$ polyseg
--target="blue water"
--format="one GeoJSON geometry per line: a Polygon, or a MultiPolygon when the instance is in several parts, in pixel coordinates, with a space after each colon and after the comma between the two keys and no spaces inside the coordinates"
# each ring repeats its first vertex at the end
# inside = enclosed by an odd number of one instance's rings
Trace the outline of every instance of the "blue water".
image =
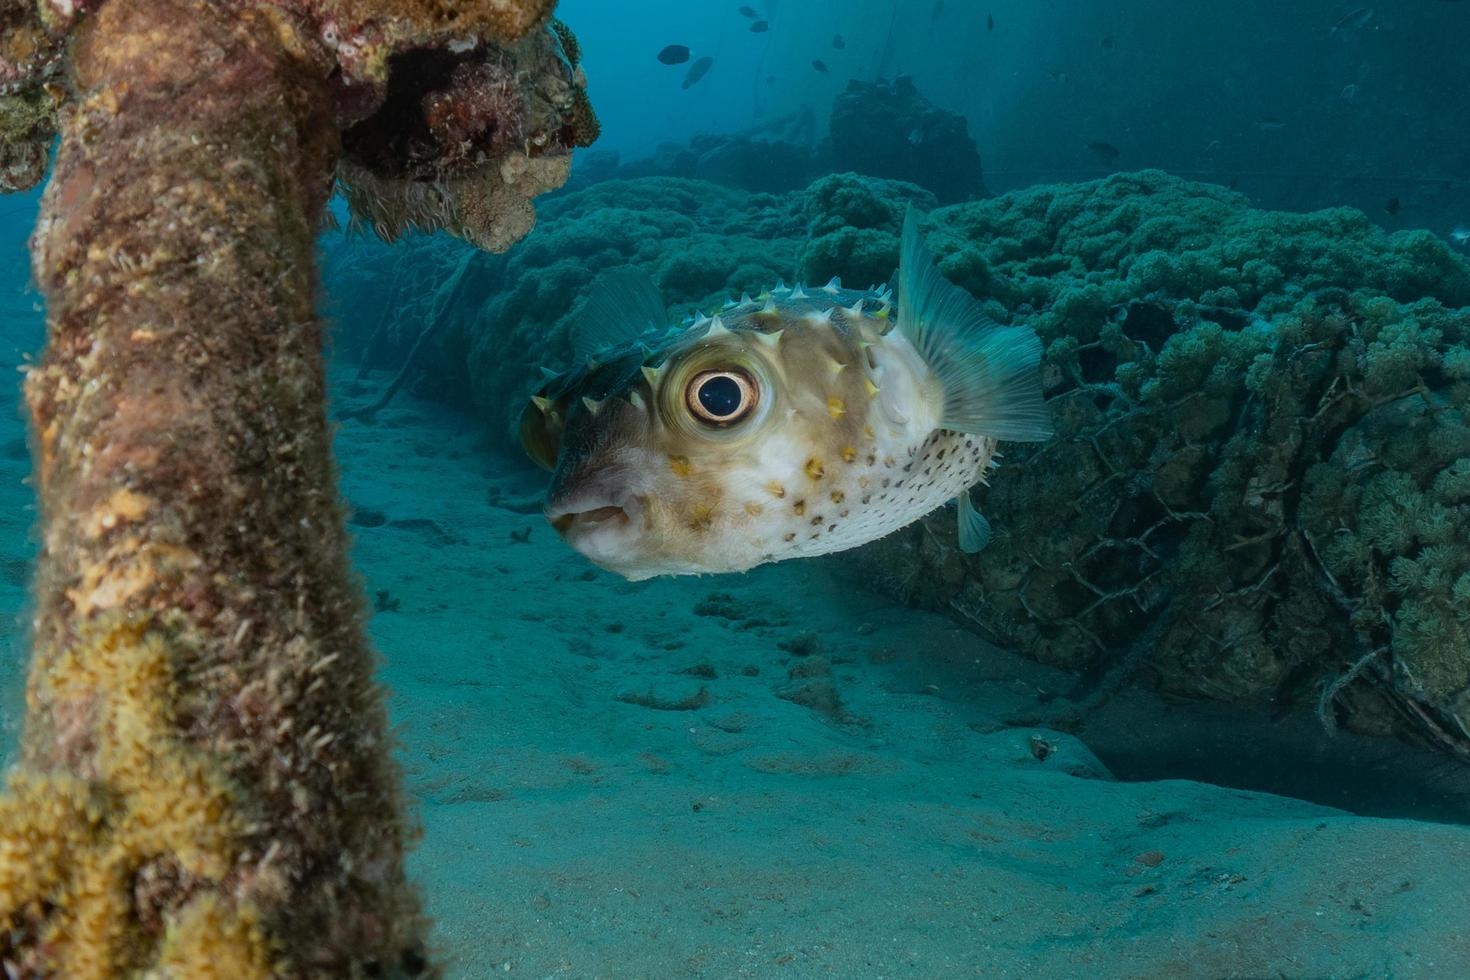
{"type": "MultiPolygon", "coordinates": [[[[985,632],[962,607],[935,608],[851,555],[763,566],[747,574],[627,582],[570,551],[539,513],[547,479],[521,453],[512,427],[542,368],[565,363],[574,313],[599,270],[628,264],[647,269],[680,315],[713,298],[800,277],[821,234],[887,235],[826,258],[861,278],[891,244],[899,201],[930,209],[1111,176],[1150,168],[1246,195],[1239,207],[1299,212],[1349,206],[1387,232],[1426,230],[1432,238],[1381,244],[1461,272],[1470,217],[1470,1],[1388,2],[1366,14],[1351,3],[854,0],[752,4],[770,30],[755,34],[736,3],[562,1],[557,13],[577,32],[604,136],[575,157],[570,186],[537,201],[542,224],[505,256],[485,260],[466,299],[384,410],[340,422],[335,442],[354,535],[353,562],[376,609],[371,622],[411,799],[425,832],[411,863],[437,924],[432,944],[453,977],[1470,977],[1462,868],[1470,866],[1470,777],[1461,758],[1366,712],[1329,736],[1311,698],[1277,702],[1136,670],[1072,718],[1053,710],[1074,691],[1098,691],[1097,677],[985,632]],[[865,153],[825,156],[831,107],[852,81],[890,85],[898,74],[975,142],[978,180],[971,192],[950,191],[951,150],[924,158],[931,122],[894,120],[865,153]],[[817,185],[830,168],[881,194],[872,228],[839,228],[817,185]],[[715,59],[708,75],[684,89],[687,64],[661,65],[655,55],[669,43],[715,59]],[[910,146],[902,187],[874,163],[888,142],[910,146]]],[[[469,247],[442,235],[412,235],[391,247],[346,229],[324,232],[320,243],[334,413],[375,400],[404,365],[437,290],[469,247]]],[[[13,748],[23,704],[27,575],[36,545],[23,418],[0,416],[0,739],[13,748]]],[[[0,220],[0,365],[13,370],[42,347],[45,321],[25,257],[38,195],[12,195],[0,220]]],[[[1019,321],[1049,312],[995,279],[992,298],[1019,321]]],[[[945,255],[990,245],[944,223],[945,255]]],[[[1470,324],[1448,288],[1429,300],[1470,324]]],[[[963,580],[964,568],[939,564],[922,574],[963,580]]],[[[1036,261],[1027,275],[1043,280],[1061,267],[1036,261]]],[[[955,260],[945,274],[981,276],[955,260]]]]}
{"type": "Polygon", "coordinates": [[[1239,183],[1261,206],[1303,209],[1350,203],[1392,227],[1428,227],[1443,233],[1470,219],[1465,134],[1457,120],[1465,102],[1467,12],[1463,4],[1438,0],[1373,5],[1317,0],[1280,4],[1257,0],[1228,4],[1139,0],[1128,3],[945,0],[936,19],[936,0],[844,0],[834,3],[784,3],[769,11],[771,32],[751,35],[735,4],[657,1],[634,17],[609,16],[598,0],[564,0],[558,10],[585,41],[587,69],[607,130],[598,147],[638,158],[664,140],[744,128],[758,118],[810,107],[820,118],[850,79],[869,81],[906,72],[936,103],[965,115],[983,151],[988,186],[999,192],[1051,179],[1079,179],[1113,170],[1087,148],[1092,141],[1108,141],[1121,151],[1116,168],[1158,167],[1184,176],[1239,183]],[[664,67],[653,56],[670,42],[716,58],[706,80],[687,92],[678,86],[686,66],[664,67]],[[1332,29],[1345,15],[1367,7],[1373,15],[1364,26],[1332,29]],[[1397,195],[1403,204],[1397,217],[1382,213],[1383,205],[1397,195]],[[824,60],[830,73],[814,72],[811,60],[824,60]],[[840,52],[830,46],[835,33],[847,43],[840,52]]]}

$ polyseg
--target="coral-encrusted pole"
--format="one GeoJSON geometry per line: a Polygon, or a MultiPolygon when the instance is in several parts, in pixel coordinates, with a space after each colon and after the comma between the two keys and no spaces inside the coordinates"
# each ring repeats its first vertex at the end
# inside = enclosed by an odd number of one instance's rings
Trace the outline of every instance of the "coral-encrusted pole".
{"type": "Polygon", "coordinates": [[[400,977],[430,974],[423,915],[402,870],[407,828],[345,544],[326,427],[321,328],[313,313],[313,238],[336,174],[350,173],[352,207],[389,238],[409,226],[443,228],[491,248],[507,248],[534,220],[528,199],[566,179],[570,149],[596,137],[574,37],[550,16],[549,0],[0,0],[0,189],[35,183],[59,112],[62,142],[34,243],[35,275],[48,296],[50,344],[25,386],[33,421],[43,531],[23,758],[0,801],[0,966],[6,977],[400,977]]]}
{"type": "Polygon", "coordinates": [[[313,235],[329,194],[339,147],[322,48],[292,17],[275,9],[186,0],[112,0],[80,28],[73,52],[74,92],[35,244],[35,272],[49,300],[49,348],[25,384],[34,426],[44,530],[24,758],[0,817],[0,958],[21,976],[110,977],[153,968],[178,977],[418,975],[427,972],[420,907],[402,872],[406,825],[385,735],[385,714],[348,567],[325,418],[321,328],[313,313],[313,235]]]}

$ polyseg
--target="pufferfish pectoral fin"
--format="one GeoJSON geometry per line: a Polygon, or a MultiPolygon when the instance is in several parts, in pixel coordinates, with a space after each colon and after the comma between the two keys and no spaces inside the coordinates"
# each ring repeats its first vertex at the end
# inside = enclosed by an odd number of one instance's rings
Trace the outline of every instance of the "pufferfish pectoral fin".
{"type": "Polygon", "coordinates": [[[1039,368],[1042,350],[1039,338],[1029,326],[1002,326],[986,315],[972,295],[942,277],[920,235],[914,210],[910,209],[905,219],[900,258],[898,328],[913,345],[942,385],[944,401],[940,415],[942,428],[1004,440],[1043,441],[1053,434],[1043,397],[1039,368]]]}
{"type": "Polygon", "coordinates": [[[654,328],[661,330],[667,325],[667,311],[658,288],[647,274],[631,266],[603,272],[594,282],[574,327],[573,348],[577,362],[581,363],[602,352],[634,340],[654,328]]]}
{"type": "Polygon", "coordinates": [[[984,549],[991,539],[991,527],[988,521],[972,503],[968,489],[956,498],[958,509],[958,534],[960,550],[968,554],[977,553],[984,549]]]}

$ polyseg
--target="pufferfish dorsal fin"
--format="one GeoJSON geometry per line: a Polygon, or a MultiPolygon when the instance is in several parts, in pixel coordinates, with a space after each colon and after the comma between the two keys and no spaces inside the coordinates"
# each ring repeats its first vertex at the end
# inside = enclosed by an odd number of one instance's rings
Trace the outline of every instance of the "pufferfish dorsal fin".
{"type": "Polygon", "coordinates": [[[574,328],[573,351],[578,364],[584,363],[598,353],[633,341],[651,330],[665,328],[667,319],[666,308],[658,288],[646,273],[631,267],[606,271],[595,280],[574,328]]]}
{"type": "Polygon", "coordinates": [[[956,498],[958,509],[958,538],[961,551],[970,554],[978,553],[986,547],[991,537],[991,526],[987,520],[974,505],[970,497],[970,493],[967,489],[956,498]]]}
{"type": "Polygon", "coordinates": [[[905,218],[899,268],[898,329],[914,346],[943,387],[940,428],[1013,441],[1043,441],[1053,433],[1042,393],[1039,367],[1042,350],[1037,334],[1026,326],[1002,326],[986,315],[972,295],[942,277],[919,233],[917,218],[911,207],[905,218]]]}

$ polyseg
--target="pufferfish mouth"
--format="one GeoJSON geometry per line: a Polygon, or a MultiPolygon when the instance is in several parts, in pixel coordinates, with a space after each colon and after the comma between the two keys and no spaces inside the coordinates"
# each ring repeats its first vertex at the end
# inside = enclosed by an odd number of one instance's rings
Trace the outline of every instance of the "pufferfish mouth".
{"type": "Polygon", "coordinates": [[[612,499],[604,497],[576,499],[548,504],[545,509],[545,515],[555,530],[565,538],[569,538],[575,534],[585,534],[604,529],[619,529],[628,527],[632,524],[640,509],[636,498],[631,496],[612,499]]]}
{"type": "Polygon", "coordinates": [[[549,518],[552,525],[558,532],[564,535],[575,526],[591,529],[604,524],[629,524],[631,517],[622,506],[609,505],[578,512],[564,513],[549,518]]]}

